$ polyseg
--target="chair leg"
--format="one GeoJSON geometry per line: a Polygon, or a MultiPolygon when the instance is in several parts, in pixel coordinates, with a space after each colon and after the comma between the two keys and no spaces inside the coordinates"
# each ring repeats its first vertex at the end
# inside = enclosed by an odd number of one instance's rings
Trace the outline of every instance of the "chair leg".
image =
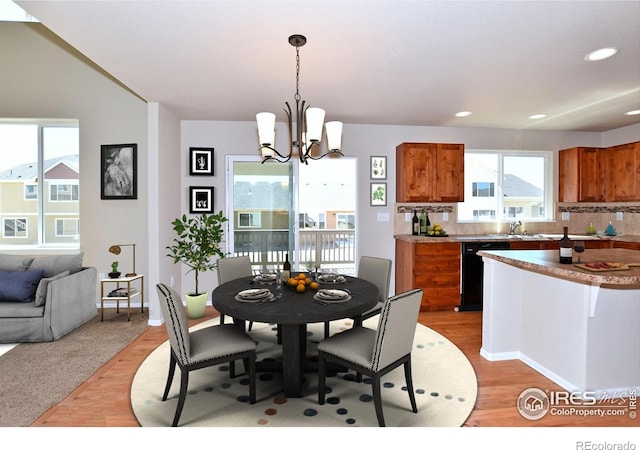
{"type": "Polygon", "coordinates": [[[223,324],[224,324],[225,320],[225,314],[221,313],[220,314],[219,318],[220,322],[218,323],[223,324]]]}
{"type": "Polygon", "coordinates": [[[318,404],[323,405],[325,402],[325,377],[326,373],[325,360],[320,354],[318,360],[318,404]]]}
{"type": "Polygon", "coordinates": [[[377,374],[372,374],[372,386],[374,401],[375,410],[378,421],[379,427],[385,427],[384,417],[383,416],[381,396],[380,383],[380,376],[377,374]]]}
{"type": "Polygon", "coordinates": [[[181,379],[180,392],[177,406],[176,411],[173,422],[172,427],[177,427],[180,416],[185,402],[187,391],[188,382],[189,376],[189,370],[181,368],[181,379]]]}
{"type": "Polygon", "coordinates": [[[162,402],[166,400],[168,396],[175,372],[176,362],[174,355],[172,351],[170,351],[169,373],[168,374],[167,380],[164,392],[162,399],[162,402]]]}
{"type": "Polygon", "coordinates": [[[235,365],[235,361],[231,361],[229,362],[230,374],[230,378],[235,378],[236,376],[235,365]]]}
{"type": "Polygon", "coordinates": [[[248,325],[248,331],[252,331],[252,329],[253,321],[250,321],[248,325]]]}
{"type": "Polygon", "coordinates": [[[329,337],[330,333],[330,323],[328,322],[324,322],[324,338],[326,339],[329,337]]]}
{"type": "Polygon", "coordinates": [[[411,363],[411,359],[409,355],[409,359],[404,363],[404,369],[406,382],[413,413],[418,413],[415,397],[415,393],[413,387],[412,380],[411,363]]]}

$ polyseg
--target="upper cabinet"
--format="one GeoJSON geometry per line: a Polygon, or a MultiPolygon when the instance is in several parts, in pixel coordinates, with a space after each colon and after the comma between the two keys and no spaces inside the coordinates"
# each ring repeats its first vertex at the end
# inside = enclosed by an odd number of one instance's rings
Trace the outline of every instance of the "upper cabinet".
{"type": "Polygon", "coordinates": [[[606,168],[605,149],[582,147],[577,147],[559,151],[559,202],[592,202],[605,201],[605,180],[606,168]]]}
{"type": "Polygon", "coordinates": [[[640,201],[640,142],[633,143],[615,146],[607,149],[607,176],[608,180],[607,193],[607,201],[614,202],[640,201]]]}
{"type": "Polygon", "coordinates": [[[397,146],[396,151],[396,202],[459,202],[464,201],[464,144],[428,143],[404,143],[397,146]]]}
{"type": "Polygon", "coordinates": [[[559,151],[558,185],[559,189],[558,202],[623,202],[640,200],[640,142],[636,142],[607,148],[600,148],[578,147],[559,151]]]}

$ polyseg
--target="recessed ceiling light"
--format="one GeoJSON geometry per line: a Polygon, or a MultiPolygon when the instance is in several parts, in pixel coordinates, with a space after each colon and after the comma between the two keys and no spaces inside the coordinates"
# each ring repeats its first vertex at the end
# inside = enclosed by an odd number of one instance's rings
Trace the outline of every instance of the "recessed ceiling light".
{"type": "Polygon", "coordinates": [[[466,117],[472,114],[470,111],[462,111],[455,114],[456,117],[466,117]]]}
{"type": "Polygon", "coordinates": [[[546,117],[546,114],[535,114],[528,117],[531,119],[540,119],[546,117]]]}
{"type": "Polygon", "coordinates": [[[640,114],[640,110],[631,110],[633,111],[629,111],[624,114],[628,115],[638,115],[640,114]]]}
{"type": "Polygon", "coordinates": [[[594,51],[586,55],[584,59],[587,61],[598,61],[606,59],[616,54],[618,50],[612,47],[602,48],[594,51]]]}

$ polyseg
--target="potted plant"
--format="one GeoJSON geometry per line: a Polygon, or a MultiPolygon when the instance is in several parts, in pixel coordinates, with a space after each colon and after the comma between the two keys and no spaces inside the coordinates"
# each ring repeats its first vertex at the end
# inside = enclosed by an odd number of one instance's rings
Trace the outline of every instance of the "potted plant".
{"type": "Polygon", "coordinates": [[[111,265],[112,271],[108,274],[110,278],[119,278],[121,274],[118,270],[118,265],[119,263],[117,261],[113,261],[111,265]]]}
{"type": "Polygon", "coordinates": [[[171,224],[178,237],[174,239],[175,244],[167,247],[169,257],[173,258],[174,263],[182,262],[195,272],[195,291],[186,293],[187,308],[190,318],[196,318],[203,317],[207,299],[207,292],[200,293],[198,279],[199,273],[217,269],[216,260],[212,260],[213,257],[224,258],[224,253],[221,248],[224,232],[223,223],[228,221],[221,210],[218,214],[203,215],[188,218],[184,213],[181,218],[176,218],[171,224]]]}

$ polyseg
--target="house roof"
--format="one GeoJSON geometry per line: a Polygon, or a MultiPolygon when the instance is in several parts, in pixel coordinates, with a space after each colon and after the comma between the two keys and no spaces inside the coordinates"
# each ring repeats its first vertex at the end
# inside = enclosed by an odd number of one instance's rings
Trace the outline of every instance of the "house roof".
{"type": "MultiPolygon", "coordinates": [[[[16,166],[0,173],[0,181],[19,181],[34,182],[37,177],[37,163],[32,162],[16,166]]],[[[60,165],[64,165],[79,174],[79,155],[69,155],[45,160],[44,164],[45,178],[47,173],[53,170],[60,165]]]]}
{"type": "Polygon", "coordinates": [[[540,198],[543,194],[543,190],[521,178],[512,174],[505,174],[504,176],[502,189],[505,197],[515,197],[536,198],[540,198]]]}

